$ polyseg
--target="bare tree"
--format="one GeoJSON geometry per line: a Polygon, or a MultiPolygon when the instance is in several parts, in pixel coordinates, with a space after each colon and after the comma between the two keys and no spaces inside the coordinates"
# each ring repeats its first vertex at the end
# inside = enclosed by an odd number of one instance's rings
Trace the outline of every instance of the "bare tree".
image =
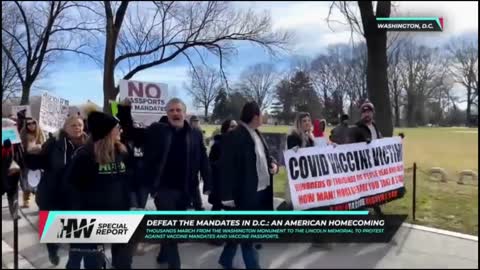
{"type": "Polygon", "coordinates": [[[407,42],[411,42],[411,38],[407,36],[400,37],[399,35],[395,35],[396,38],[394,40],[390,41],[390,45],[388,49],[388,64],[389,62],[388,70],[390,97],[393,106],[394,122],[395,127],[400,127],[401,115],[401,109],[404,104],[405,91],[404,84],[402,80],[402,73],[406,71],[405,66],[402,67],[403,55],[407,42]]]}
{"type": "Polygon", "coordinates": [[[372,1],[357,1],[361,20],[353,6],[354,2],[340,1],[334,1],[331,7],[331,11],[335,6],[344,15],[353,32],[361,33],[365,38],[368,50],[367,87],[369,98],[374,104],[376,108],[376,121],[381,132],[386,136],[392,136],[393,132],[392,117],[389,94],[387,70],[388,66],[387,57],[387,35],[386,31],[382,29],[378,29],[376,22],[376,17],[389,17],[391,10],[391,1],[377,1],[375,10],[372,1]]]}
{"type": "MultiPolygon", "coordinates": [[[[45,70],[51,62],[59,58],[60,54],[64,52],[73,52],[78,54],[89,55],[81,50],[87,45],[86,37],[82,37],[83,42],[79,42],[76,35],[97,30],[94,22],[87,20],[77,13],[79,10],[77,4],[69,1],[62,1],[26,2],[14,1],[12,2],[2,2],[2,9],[7,8],[8,12],[12,12],[13,16],[20,18],[20,22],[13,32],[2,24],[2,36],[7,36],[15,41],[15,46],[9,46],[2,37],[2,50],[6,55],[14,67],[22,88],[21,104],[28,104],[30,94],[32,85],[45,70]]],[[[2,10],[2,17],[5,15],[2,10]]]]}
{"type": "Polygon", "coordinates": [[[196,67],[192,67],[189,71],[189,76],[191,79],[190,84],[185,86],[189,94],[193,97],[194,101],[198,106],[204,108],[204,113],[205,119],[207,119],[209,110],[212,106],[215,99],[219,93],[222,88],[222,79],[220,71],[214,69],[209,67],[203,66],[198,66],[196,67]]]}
{"type": "Polygon", "coordinates": [[[271,17],[267,14],[257,14],[250,10],[244,11],[236,11],[230,2],[204,1],[168,1],[136,2],[122,1],[116,5],[111,1],[104,1],[102,5],[104,10],[102,14],[92,7],[92,13],[104,18],[105,26],[104,79],[104,104],[117,96],[119,90],[114,81],[119,70],[124,72],[116,78],[128,80],[143,70],[167,63],[178,57],[185,57],[194,68],[194,57],[199,58],[204,65],[205,54],[212,54],[218,57],[221,72],[226,80],[223,70],[223,61],[236,51],[235,43],[243,41],[257,44],[273,54],[279,49],[285,49],[291,34],[287,32],[271,32],[271,17]]]}
{"type": "Polygon", "coordinates": [[[447,46],[447,50],[449,54],[450,62],[449,66],[450,68],[450,73],[455,78],[455,82],[460,84],[466,89],[466,100],[467,104],[466,115],[467,113],[466,125],[470,124],[472,105],[478,105],[478,37],[477,40],[469,40],[465,39],[461,40],[456,39],[452,39],[447,46]]]}
{"type": "Polygon", "coordinates": [[[272,101],[272,97],[277,79],[277,75],[274,67],[272,64],[264,63],[260,63],[249,67],[244,71],[242,72],[240,82],[238,88],[242,94],[252,100],[256,101],[262,111],[266,109],[270,106],[272,101]]]}
{"type": "Polygon", "coordinates": [[[402,84],[406,92],[407,102],[407,122],[408,126],[414,126],[425,123],[425,104],[446,84],[448,80],[446,64],[444,59],[442,59],[439,48],[430,48],[423,46],[419,46],[411,40],[407,42],[403,48],[401,63],[402,84]]]}
{"type": "MultiPolygon", "coordinates": [[[[17,97],[17,94],[21,92],[21,86],[20,81],[14,66],[12,62],[7,56],[2,46],[2,75],[1,79],[2,95],[2,102],[17,97]]],[[[2,27],[8,29],[15,37],[17,34],[17,28],[20,22],[20,18],[14,15],[13,11],[13,6],[4,5],[2,1],[2,27]]],[[[11,36],[5,35],[2,38],[2,43],[4,43],[7,50],[11,52],[15,52],[15,46],[18,46],[15,41],[11,36]]],[[[21,59],[18,59],[23,55],[16,53],[12,55],[18,63],[21,59]]]]}

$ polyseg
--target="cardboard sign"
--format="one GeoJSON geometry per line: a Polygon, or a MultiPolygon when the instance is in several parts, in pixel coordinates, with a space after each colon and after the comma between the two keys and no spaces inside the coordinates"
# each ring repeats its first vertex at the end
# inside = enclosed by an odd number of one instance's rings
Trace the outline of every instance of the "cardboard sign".
{"type": "Polygon", "coordinates": [[[39,120],[39,124],[41,129],[47,132],[53,133],[57,131],[63,127],[65,121],[68,116],[69,110],[69,101],[52,95],[48,92],[44,92],[41,98],[41,102],[39,120]]]}
{"type": "Polygon", "coordinates": [[[132,116],[135,121],[144,126],[147,126],[154,122],[158,121],[162,116],[166,114],[166,104],[168,100],[168,85],[161,83],[144,82],[127,80],[121,80],[119,84],[120,88],[120,100],[127,98],[130,100],[132,108],[132,116]]]}

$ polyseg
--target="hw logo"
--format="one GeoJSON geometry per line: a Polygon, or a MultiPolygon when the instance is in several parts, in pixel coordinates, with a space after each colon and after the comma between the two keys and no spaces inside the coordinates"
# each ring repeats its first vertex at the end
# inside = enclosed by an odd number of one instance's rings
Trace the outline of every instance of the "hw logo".
{"type": "Polygon", "coordinates": [[[57,238],[73,238],[86,238],[90,238],[95,224],[96,219],[90,219],[89,223],[87,219],[80,219],[80,224],[78,223],[78,219],[60,219],[62,225],[61,229],[57,235],[57,238]],[[81,236],[83,232],[83,237],[81,236]]]}

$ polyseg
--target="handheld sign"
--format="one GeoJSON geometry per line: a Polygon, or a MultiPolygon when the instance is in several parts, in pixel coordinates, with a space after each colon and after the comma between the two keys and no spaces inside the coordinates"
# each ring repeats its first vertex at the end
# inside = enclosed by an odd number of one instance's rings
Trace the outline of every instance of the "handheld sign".
{"type": "Polygon", "coordinates": [[[41,171],[39,170],[33,170],[35,171],[30,170],[27,176],[29,185],[34,188],[39,184],[41,177],[41,171]]]}
{"type": "Polygon", "coordinates": [[[2,127],[2,145],[5,140],[10,140],[12,144],[17,144],[21,143],[20,137],[18,131],[16,127],[2,127]]]}
{"type": "Polygon", "coordinates": [[[161,117],[166,114],[166,105],[168,97],[168,85],[161,83],[144,82],[128,80],[120,80],[119,84],[120,90],[120,100],[127,98],[130,100],[132,108],[131,112],[134,121],[141,123],[145,126],[147,126],[154,122],[158,121],[161,117]]]}
{"type": "Polygon", "coordinates": [[[63,127],[64,122],[68,116],[69,108],[69,101],[55,96],[47,92],[43,92],[41,99],[41,103],[39,117],[39,124],[43,131],[54,133],[63,127]]]}

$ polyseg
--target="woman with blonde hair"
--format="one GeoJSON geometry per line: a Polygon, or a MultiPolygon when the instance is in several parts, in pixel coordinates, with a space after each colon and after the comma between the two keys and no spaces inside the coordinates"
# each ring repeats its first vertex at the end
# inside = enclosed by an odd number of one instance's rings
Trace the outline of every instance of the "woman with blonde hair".
{"type": "MultiPolygon", "coordinates": [[[[121,129],[118,121],[115,117],[99,112],[93,111],[88,116],[87,123],[91,136],[87,144],[80,148],[69,166],[65,175],[65,180],[71,188],[71,210],[92,211],[106,211],[127,210],[131,209],[133,197],[132,190],[133,182],[127,170],[128,155],[126,146],[121,143],[121,129]]],[[[104,264],[104,256],[98,249],[99,244],[71,244],[68,263],[66,269],[79,269],[83,258],[85,269],[100,269],[104,264]]],[[[112,266],[116,269],[131,269],[133,246],[128,244],[112,244],[112,266]]]]}
{"type": "Polygon", "coordinates": [[[290,134],[287,137],[287,149],[291,149],[295,147],[296,149],[301,148],[314,146],[314,139],[312,131],[313,131],[312,126],[312,122],[310,114],[305,112],[301,112],[297,114],[295,122],[290,134]]]}
{"type": "MultiPolygon", "coordinates": [[[[67,118],[62,129],[51,137],[41,146],[30,144],[26,150],[25,164],[28,169],[35,170],[42,170],[43,174],[38,185],[35,200],[40,210],[50,211],[57,210],[66,210],[66,197],[62,183],[64,173],[66,166],[70,161],[76,149],[86,142],[87,137],[83,130],[83,121],[79,116],[75,115],[67,118]]],[[[52,243],[47,245],[50,262],[54,265],[58,265],[59,261],[58,251],[59,245],[52,243]]]]}
{"type": "MultiPolygon", "coordinates": [[[[42,144],[45,143],[45,137],[36,120],[30,117],[27,117],[24,122],[24,126],[20,129],[20,137],[23,149],[29,149],[33,147],[41,147],[42,144]]],[[[29,184],[27,175],[29,170],[25,167],[22,171],[21,182],[21,186],[23,193],[23,204],[22,208],[28,208],[30,203],[30,199],[32,192],[32,188],[29,184]]]]}

